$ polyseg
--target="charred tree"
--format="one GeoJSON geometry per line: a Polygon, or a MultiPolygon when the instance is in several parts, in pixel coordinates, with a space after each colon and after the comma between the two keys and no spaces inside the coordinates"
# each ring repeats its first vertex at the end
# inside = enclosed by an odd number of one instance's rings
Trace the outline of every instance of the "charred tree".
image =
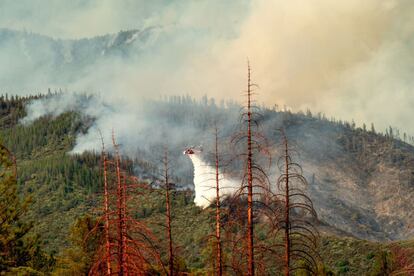
{"type": "Polygon", "coordinates": [[[307,181],[303,175],[301,166],[293,161],[291,155],[293,151],[283,130],[282,132],[282,151],[283,153],[278,162],[279,169],[282,173],[277,181],[277,191],[274,199],[275,205],[280,206],[274,210],[275,219],[274,230],[277,238],[281,238],[283,243],[274,244],[275,247],[282,247],[283,251],[284,275],[288,276],[293,272],[299,270],[304,270],[314,275],[318,272],[319,255],[317,251],[319,234],[313,223],[316,219],[317,215],[313,206],[311,199],[306,195],[305,190],[308,185],[307,181]]]}
{"type": "Polygon", "coordinates": [[[118,243],[117,250],[117,256],[119,269],[118,274],[120,275],[124,275],[124,273],[127,273],[126,268],[126,263],[125,240],[126,236],[125,205],[125,186],[122,182],[122,178],[120,166],[121,166],[121,162],[118,145],[116,144],[114,134],[112,136],[113,145],[115,150],[116,181],[117,193],[117,245],[118,243]]]}
{"type": "Polygon", "coordinates": [[[162,251],[163,259],[163,273],[168,276],[175,275],[180,275],[180,271],[176,261],[178,255],[177,248],[174,241],[174,236],[173,225],[174,221],[173,216],[173,201],[175,190],[175,185],[172,181],[173,177],[168,147],[166,145],[161,148],[156,149],[156,152],[160,152],[158,162],[161,168],[155,172],[155,176],[153,184],[153,188],[148,192],[157,194],[159,197],[163,197],[166,201],[161,203],[164,204],[165,211],[162,211],[166,221],[153,221],[152,224],[165,230],[162,241],[160,245],[160,251],[162,251]]]}
{"type": "Polygon", "coordinates": [[[218,129],[216,125],[215,130],[215,165],[216,197],[216,218],[215,216],[216,227],[216,275],[222,276],[223,272],[222,250],[221,229],[221,213],[220,190],[220,175],[219,171],[220,167],[220,161],[218,141],[218,129]]]}
{"type": "MultiPolygon", "coordinates": [[[[234,203],[239,206],[233,212],[232,224],[237,222],[242,229],[245,229],[244,243],[243,248],[237,250],[240,256],[247,256],[246,265],[247,275],[254,275],[258,270],[255,250],[261,247],[256,245],[255,232],[255,225],[258,220],[263,198],[267,196],[270,187],[268,178],[264,166],[265,162],[270,164],[271,159],[268,150],[267,140],[262,133],[260,127],[260,123],[263,118],[260,113],[260,108],[256,106],[253,97],[256,93],[254,91],[258,86],[252,82],[250,65],[248,62],[246,100],[246,104],[241,115],[241,130],[233,137],[232,142],[236,147],[235,151],[240,152],[238,158],[244,161],[243,179],[241,188],[234,198],[234,203]],[[240,201],[245,201],[247,206],[240,206],[240,201]]],[[[241,262],[233,259],[232,267],[240,271],[241,262]]],[[[242,240],[235,238],[233,242],[240,243],[242,240]]],[[[235,244],[234,249],[238,247],[235,244]]],[[[235,253],[234,257],[238,256],[235,253]]]]}
{"type": "Polygon", "coordinates": [[[248,246],[247,250],[248,260],[248,275],[254,275],[254,241],[253,234],[254,229],[253,222],[253,183],[252,160],[252,131],[251,126],[252,122],[251,101],[251,86],[252,88],[251,79],[251,74],[250,65],[248,65],[248,69],[247,102],[247,192],[248,190],[247,199],[247,226],[248,230],[247,235],[247,242],[248,246]]]}
{"type": "Polygon", "coordinates": [[[122,160],[120,155],[119,146],[115,140],[114,134],[112,138],[114,153],[112,157],[106,153],[103,145],[102,155],[103,177],[103,214],[97,222],[95,226],[86,238],[89,238],[98,232],[103,230],[102,240],[96,255],[96,260],[89,272],[89,275],[145,275],[151,269],[155,271],[160,268],[164,268],[162,263],[157,244],[157,240],[147,226],[142,222],[131,217],[128,210],[133,206],[139,205],[140,197],[144,190],[149,190],[148,184],[140,182],[137,178],[131,175],[131,162],[128,160],[122,160]]]}
{"type": "Polygon", "coordinates": [[[104,141],[102,136],[101,134],[102,148],[102,154],[101,152],[102,158],[103,171],[104,191],[104,222],[105,244],[105,253],[104,253],[106,261],[106,275],[111,275],[112,273],[111,262],[111,246],[109,228],[110,219],[109,200],[108,177],[108,162],[105,147],[104,141]]]}
{"type": "Polygon", "coordinates": [[[171,188],[172,183],[170,183],[170,179],[169,172],[170,171],[168,155],[168,151],[169,150],[165,149],[164,160],[163,159],[164,167],[164,187],[165,193],[166,215],[166,229],[168,241],[168,259],[169,275],[171,276],[175,275],[174,268],[174,255],[173,244],[171,224],[171,202],[170,198],[171,188]]]}

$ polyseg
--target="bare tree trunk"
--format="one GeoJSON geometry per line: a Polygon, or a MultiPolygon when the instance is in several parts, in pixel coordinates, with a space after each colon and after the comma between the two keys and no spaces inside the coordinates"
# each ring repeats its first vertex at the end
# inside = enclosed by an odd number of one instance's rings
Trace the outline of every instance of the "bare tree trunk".
{"type": "Polygon", "coordinates": [[[114,133],[112,138],[115,151],[116,165],[117,187],[117,214],[118,218],[117,223],[118,238],[117,240],[118,252],[117,256],[118,260],[118,275],[123,276],[125,271],[124,270],[126,262],[125,263],[124,241],[125,241],[124,236],[124,214],[123,209],[124,205],[123,200],[124,200],[123,189],[120,166],[120,158],[118,146],[115,141],[114,133]]]}
{"type": "Polygon", "coordinates": [[[92,266],[88,275],[146,275],[148,268],[153,267],[154,263],[157,267],[161,267],[166,271],[156,244],[157,240],[153,234],[145,224],[129,217],[128,204],[127,204],[129,197],[127,193],[131,187],[135,187],[143,191],[148,190],[149,186],[145,183],[140,183],[137,177],[128,177],[128,171],[122,168],[128,168],[128,160],[122,161],[120,156],[119,145],[116,144],[114,132],[112,135],[112,140],[115,152],[114,157],[114,162],[111,162],[105,152],[104,145],[102,140],[104,191],[103,206],[104,204],[104,211],[102,218],[90,232],[94,232],[101,228],[100,222],[103,221],[104,232],[102,236],[103,240],[102,246],[98,249],[96,261],[92,266]],[[110,181],[114,179],[114,202],[111,202],[110,181]],[[111,225],[113,225],[115,231],[111,232],[111,225]],[[111,168],[115,171],[113,176],[111,173],[111,168]],[[113,209],[111,212],[111,208],[113,203],[113,209]]]}
{"type": "Polygon", "coordinates": [[[164,175],[165,187],[166,207],[167,231],[169,247],[169,275],[172,276],[174,275],[174,262],[173,245],[172,241],[171,220],[171,215],[170,194],[170,188],[169,177],[168,170],[169,172],[168,161],[168,154],[167,150],[165,150],[164,163],[164,175]]]}
{"type": "Polygon", "coordinates": [[[109,234],[109,194],[108,190],[107,169],[107,161],[104,144],[102,137],[102,149],[103,165],[104,187],[104,213],[105,225],[104,223],[105,231],[105,247],[106,253],[105,251],[106,265],[106,273],[107,275],[111,275],[112,271],[111,266],[111,250],[109,234]]]}
{"type": "Polygon", "coordinates": [[[252,138],[251,123],[252,119],[251,108],[251,76],[250,65],[248,65],[248,89],[247,94],[248,98],[247,109],[248,122],[247,135],[247,157],[248,195],[247,221],[248,229],[247,235],[248,257],[248,275],[253,276],[255,272],[254,269],[254,242],[253,209],[253,183],[252,160],[252,138]]]}
{"type": "Polygon", "coordinates": [[[290,219],[290,215],[289,211],[290,206],[289,197],[290,197],[289,192],[289,161],[288,144],[286,137],[284,143],[285,147],[285,257],[284,255],[285,261],[285,276],[289,276],[290,272],[290,219]]]}
{"type": "Polygon", "coordinates": [[[221,216],[220,195],[219,172],[219,162],[218,139],[218,130],[216,125],[215,130],[215,164],[216,172],[215,170],[216,184],[216,244],[216,275],[217,275],[221,276],[223,272],[222,263],[222,255],[221,232],[221,216]]]}
{"type": "Polygon", "coordinates": [[[320,256],[317,250],[319,233],[312,222],[317,216],[310,198],[305,193],[308,186],[308,182],[302,174],[302,169],[300,165],[292,161],[290,153],[289,141],[284,131],[282,129],[282,148],[283,154],[280,160],[283,161],[281,168],[282,173],[277,182],[277,187],[281,193],[279,194],[284,202],[284,212],[280,212],[280,221],[282,224],[277,231],[283,231],[284,242],[280,244],[284,249],[284,253],[283,257],[284,263],[284,276],[290,276],[291,272],[300,269],[312,274],[316,275],[318,271],[318,264],[320,256]],[[304,263],[298,262],[292,262],[293,257],[297,260],[300,260],[304,263]]]}
{"type": "Polygon", "coordinates": [[[122,248],[123,256],[123,269],[124,275],[128,275],[128,268],[127,264],[128,262],[127,257],[128,259],[127,248],[127,208],[126,204],[127,198],[127,185],[126,181],[127,177],[126,172],[123,172],[123,177],[122,182],[123,180],[122,191],[122,239],[123,239],[122,243],[123,249],[122,248]]]}

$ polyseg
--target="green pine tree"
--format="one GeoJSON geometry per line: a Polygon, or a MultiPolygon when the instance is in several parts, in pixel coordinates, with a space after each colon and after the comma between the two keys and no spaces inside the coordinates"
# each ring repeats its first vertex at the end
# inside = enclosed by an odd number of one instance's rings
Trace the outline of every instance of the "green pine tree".
{"type": "Polygon", "coordinates": [[[37,237],[31,236],[28,234],[32,227],[30,223],[25,222],[22,218],[26,211],[30,200],[28,199],[21,201],[17,192],[17,177],[15,161],[12,155],[5,146],[0,145],[0,275],[6,275],[11,274],[16,275],[42,275],[42,272],[46,272],[53,264],[53,258],[48,257],[41,251],[37,237]]]}

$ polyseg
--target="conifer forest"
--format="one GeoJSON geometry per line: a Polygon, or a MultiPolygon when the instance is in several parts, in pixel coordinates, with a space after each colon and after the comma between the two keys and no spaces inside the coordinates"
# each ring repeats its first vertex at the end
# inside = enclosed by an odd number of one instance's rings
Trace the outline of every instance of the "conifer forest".
{"type": "Polygon", "coordinates": [[[207,1],[127,1],[97,0],[75,1],[0,1],[0,275],[34,276],[157,275],[163,276],[198,275],[292,275],[414,276],[414,151],[413,100],[414,1],[287,1],[275,0],[207,1]]]}

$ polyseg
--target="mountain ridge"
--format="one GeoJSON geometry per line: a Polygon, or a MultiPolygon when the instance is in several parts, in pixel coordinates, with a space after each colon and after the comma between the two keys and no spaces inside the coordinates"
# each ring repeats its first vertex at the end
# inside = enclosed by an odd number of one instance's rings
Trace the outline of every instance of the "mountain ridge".
{"type": "MultiPolygon", "coordinates": [[[[107,63],[125,62],[139,58],[141,54],[149,49],[157,41],[162,30],[162,27],[150,27],[140,30],[136,29],[89,38],[75,39],[57,39],[43,35],[21,31],[16,31],[8,29],[0,29],[0,59],[2,63],[0,67],[0,86],[6,89],[18,89],[22,84],[27,86],[30,82],[32,87],[43,86],[47,83],[51,85],[57,85],[61,87],[81,80],[86,76],[94,73],[97,69],[102,70],[107,67],[101,67],[107,63]]],[[[22,87],[29,90],[29,87],[22,87]]]]}
{"type": "MultiPolygon", "coordinates": [[[[344,122],[331,121],[303,114],[267,109],[263,109],[263,118],[262,127],[266,136],[273,142],[280,141],[276,129],[284,128],[288,137],[295,143],[299,154],[296,158],[303,168],[304,174],[309,182],[309,193],[321,221],[337,230],[358,238],[376,241],[384,241],[414,238],[414,230],[411,197],[414,193],[414,147],[394,137],[365,130],[344,122]]],[[[179,100],[173,97],[166,101],[150,101],[143,112],[158,124],[171,126],[170,135],[182,138],[170,140],[170,147],[177,150],[171,154],[176,166],[177,182],[185,187],[193,181],[193,169],[190,161],[182,155],[182,149],[189,145],[198,143],[206,138],[207,125],[201,122],[212,120],[215,113],[224,116],[223,126],[226,132],[231,133],[233,120],[237,113],[238,108],[222,109],[213,103],[198,103],[185,97],[179,100]],[[182,127],[189,128],[190,136],[176,136],[183,131],[182,127]]],[[[76,133],[85,133],[91,125],[90,121],[85,125],[79,118],[75,121],[78,130],[71,130],[68,138],[64,132],[54,139],[70,139],[72,145],[63,147],[68,151],[74,146],[76,133]]],[[[158,141],[153,139],[153,145],[148,145],[147,149],[127,148],[126,152],[139,154],[141,159],[153,162],[158,141]]],[[[19,153],[19,144],[13,143],[13,131],[6,129],[6,144],[19,153]]],[[[148,124],[140,132],[144,133],[158,135],[152,124],[148,124]]],[[[136,172],[149,176],[145,168],[137,166],[136,172]]],[[[273,164],[269,172],[271,177],[278,176],[273,164]]],[[[23,130],[31,127],[17,124],[18,119],[14,127],[23,130]]],[[[137,137],[136,143],[140,144],[149,139],[137,137]]],[[[49,120],[55,120],[47,116],[34,122],[49,120]]],[[[277,157],[277,146],[274,144],[272,151],[277,157]]],[[[206,141],[205,146],[206,152],[211,145],[206,141]]],[[[134,159],[136,155],[132,154],[130,158],[134,159]]],[[[40,145],[38,151],[44,146],[40,145]]]]}

